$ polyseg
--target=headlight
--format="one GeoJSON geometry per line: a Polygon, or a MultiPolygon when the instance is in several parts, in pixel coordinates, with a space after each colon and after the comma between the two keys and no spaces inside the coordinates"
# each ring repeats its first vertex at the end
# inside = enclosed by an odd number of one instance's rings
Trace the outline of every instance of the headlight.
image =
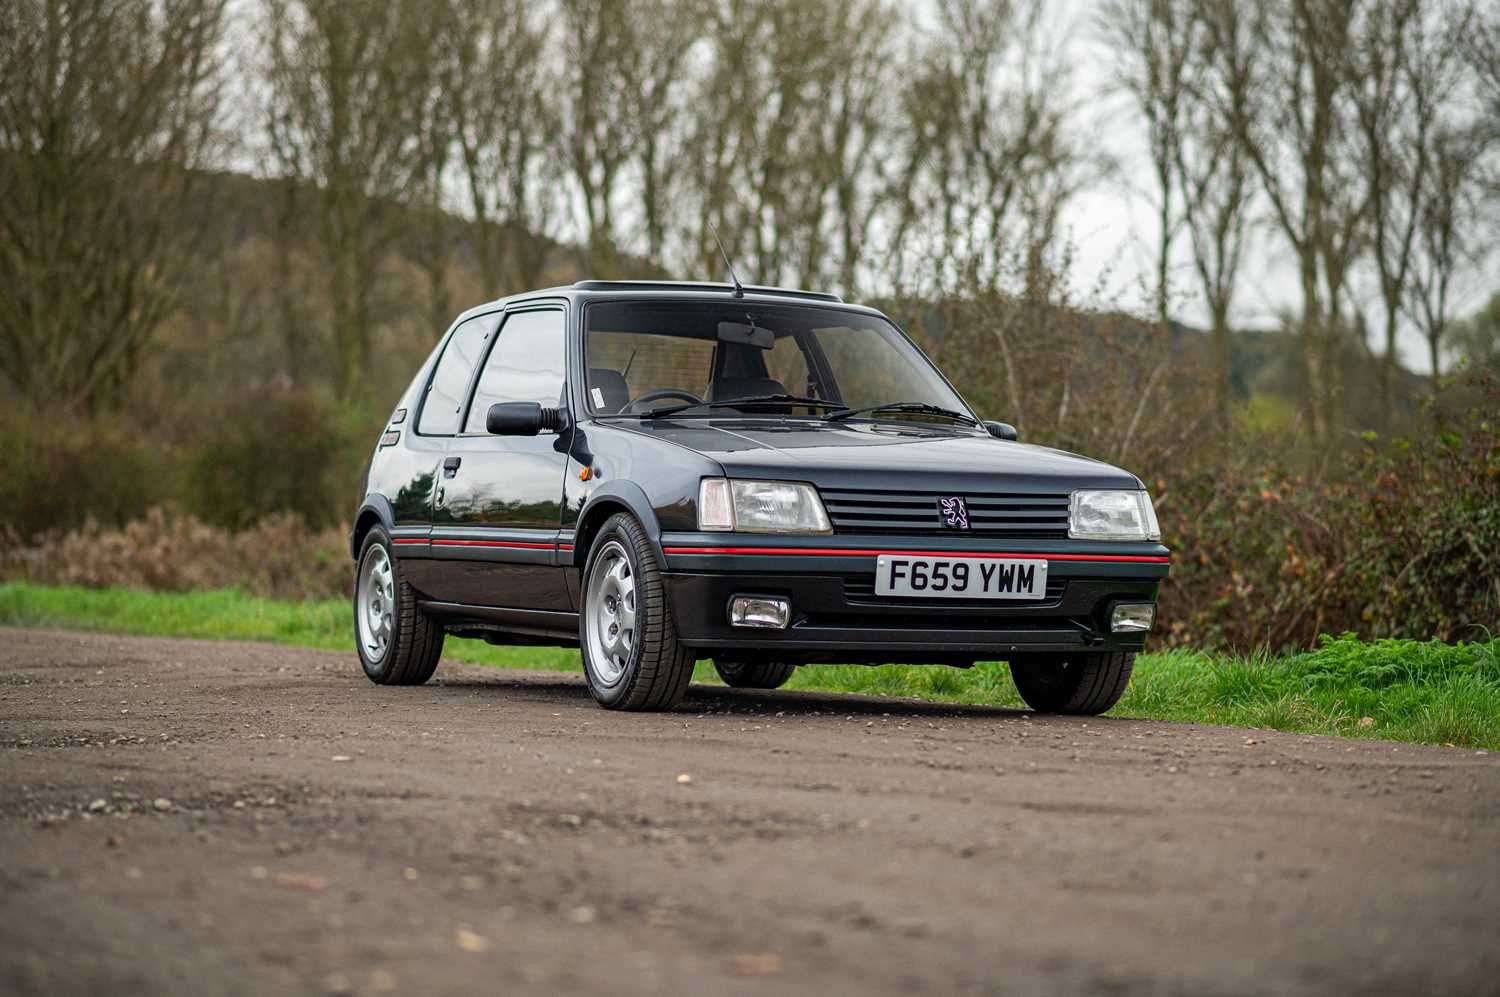
{"type": "Polygon", "coordinates": [[[1071,498],[1069,536],[1078,539],[1111,540],[1160,540],[1160,530],[1150,497],[1146,491],[1100,490],[1073,491],[1071,498]]]}
{"type": "Polygon", "coordinates": [[[816,490],[810,484],[790,482],[735,480],[720,478],[706,478],[701,480],[698,507],[698,526],[702,531],[724,531],[827,534],[832,532],[828,517],[816,490]]]}

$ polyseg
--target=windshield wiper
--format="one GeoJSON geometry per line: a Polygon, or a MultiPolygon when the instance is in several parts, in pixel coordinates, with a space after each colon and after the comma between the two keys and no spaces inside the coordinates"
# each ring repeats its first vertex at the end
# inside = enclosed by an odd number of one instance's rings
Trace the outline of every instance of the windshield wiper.
{"type": "Polygon", "coordinates": [[[641,419],[656,418],[666,416],[696,408],[730,408],[774,404],[786,405],[791,404],[814,407],[842,409],[842,403],[828,400],[782,393],[741,398],[724,399],[712,402],[688,403],[649,410],[638,415],[641,419]]]}
{"type": "Polygon", "coordinates": [[[900,412],[942,416],[971,425],[977,426],[981,423],[973,417],[964,413],[922,402],[906,401],[887,403],[857,408],[844,408],[823,417],[827,421],[834,421],[846,419],[859,415],[881,412],[900,412]]]}

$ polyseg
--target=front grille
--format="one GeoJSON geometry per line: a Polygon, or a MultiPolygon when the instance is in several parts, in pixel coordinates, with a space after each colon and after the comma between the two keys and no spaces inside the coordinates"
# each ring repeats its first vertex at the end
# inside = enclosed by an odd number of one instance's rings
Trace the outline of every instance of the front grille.
{"type": "Polygon", "coordinates": [[[981,606],[989,608],[1036,608],[1054,605],[1063,597],[1067,583],[1066,579],[1048,578],[1045,598],[1040,600],[1008,600],[989,598],[966,599],[931,597],[912,597],[906,598],[883,596],[877,597],[874,592],[874,575],[863,575],[856,577],[846,577],[844,583],[845,598],[850,602],[875,602],[882,606],[900,605],[936,609],[981,606]]]}
{"type": "Polygon", "coordinates": [[[1065,494],[977,493],[960,494],[967,506],[969,525],[968,531],[944,526],[939,513],[939,500],[953,497],[955,493],[867,491],[844,489],[819,489],[835,532],[871,534],[948,533],[1014,538],[1059,539],[1067,538],[1070,496],[1065,494]]]}

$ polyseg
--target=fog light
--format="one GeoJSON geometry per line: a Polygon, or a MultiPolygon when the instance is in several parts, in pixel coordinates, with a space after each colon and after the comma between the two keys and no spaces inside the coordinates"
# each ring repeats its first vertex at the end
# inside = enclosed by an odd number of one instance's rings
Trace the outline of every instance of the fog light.
{"type": "Polygon", "coordinates": [[[1114,607],[1111,615],[1110,626],[1111,631],[1116,633],[1149,631],[1154,623],[1155,609],[1154,604],[1119,604],[1114,607]]]}
{"type": "Polygon", "coordinates": [[[788,625],[790,614],[789,600],[779,598],[749,596],[734,596],[730,603],[730,621],[733,626],[740,627],[785,629],[788,625]]]}

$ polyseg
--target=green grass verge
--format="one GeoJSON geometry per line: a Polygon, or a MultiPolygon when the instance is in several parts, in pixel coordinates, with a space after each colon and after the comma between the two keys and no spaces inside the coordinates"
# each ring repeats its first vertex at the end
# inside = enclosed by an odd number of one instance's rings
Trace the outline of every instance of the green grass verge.
{"type": "MultiPolygon", "coordinates": [[[[1327,639],[1317,651],[1288,655],[1234,655],[1175,650],[1140,656],[1130,689],[1113,714],[1192,723],[1232,725],[1500,749],[1500,640],[1455,645],[1405,640],[1360,641],[1347,636],[1327,639]]],[[[228,590],[180,594],[45,587],[16,583],[0,585],[0,625],[61,628],[159,636],[255,640],[346,651],[352,644],[350,609],[344,601],[294,603],[259,599],[228,590]]],[[[1021,708],[1022,704],[1004,663],[986,662],[965,671],[940,667],[809,666],[798,670],[788,688],[861,693],[1021,708]]],[[[498,667],[574,671],[581,667],[577,650],[491,647],[480,642],[454,639],[445,647],[444,658],[498,667]]],[[[717,682],[711,666],[700,662],[696,678],[717,682]]]]}

